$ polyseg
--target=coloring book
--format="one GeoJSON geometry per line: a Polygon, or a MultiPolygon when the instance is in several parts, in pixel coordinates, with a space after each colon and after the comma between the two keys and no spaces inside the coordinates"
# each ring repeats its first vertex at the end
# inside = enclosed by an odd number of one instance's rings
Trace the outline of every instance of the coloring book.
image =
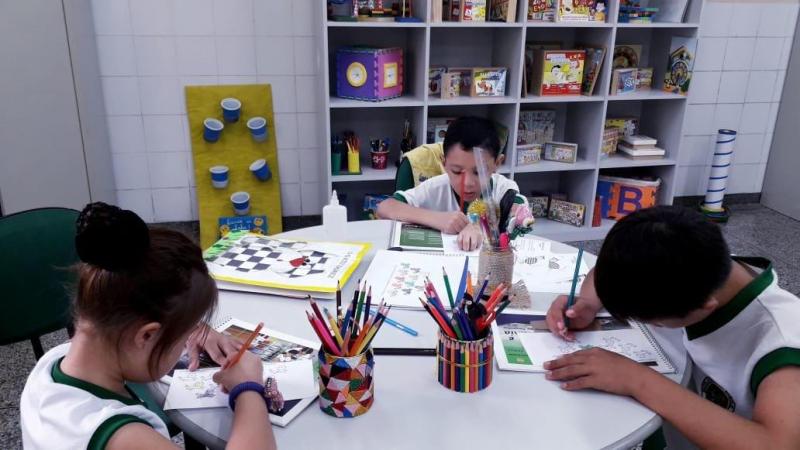
{"type": "Polygon", "coordinates": [[[675,373],[675,368],[649,330],[642,323],[620,321],[611,317],[598,317],[585,331],[575,332],[575,341],[567,341],[551,333],[546,325],[546,316],[545,315],[500,314],[492,325],[494,335],[500,338],[495,340],[495,352],[500,370],[544,372],[543,364],[560,356],[584,349],[599,347],[622,355],[662,373],[675,373]]]}
{"type": "MultiPolygon", "coordinates": [[[[264,365],[264,376],[276,378],[279,389],[285,400],[284,408],[277,412],[270,412],[270,419],[273,424],[285,426],[317,398],[318,392],[317,375],[313,365],[319,344],[312,341],[292,336],[273,330],[262,328],[248,350],[261,358],[264,365]]],[[[188,356],[184,354],[171,372],[160,380],[170,385],[164,406],[164,410],[179,409],[191,409],[228,407],[228,396],[213,380],[213,375],[221,369],[206,355],[201,353],[200,368],[192,372],[188,370],[188,356]]],[[[233,318],[226,318],[213,328],[221,333],[244,341],[254,329],[256,325],[233,318]]]]}
{"type": "Polygon", "coordinates": [[[319,298],[330,299],[334,297],[338,282],[343,286],[360,262],[370,245],[359,243],[339,243],[282,239],[246,232],[232,232],[214,244],[203,253],[212,277],[219,281],[218,285],[221,289],[242,290],[269,293],[274,295],[301,296],[308,294],[319,298]]]}

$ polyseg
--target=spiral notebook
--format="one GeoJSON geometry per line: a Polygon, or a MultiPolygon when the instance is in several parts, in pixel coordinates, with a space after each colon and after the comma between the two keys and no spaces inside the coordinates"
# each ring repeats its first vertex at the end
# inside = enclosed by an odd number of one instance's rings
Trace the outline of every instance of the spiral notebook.
{"type": "Polygon", "coordinates": [[[492,325],[495,341],[495,352],[499,368],[503,370],[535,372],[544,372],[543,363],[579,350],[597,347],[620,354],[662,373],[675,373],[676,369],[656,339],[643,324],[633,321],[628,322],[609,317],[598,317],[585,331],[575,332],[575,341],[567,341],[551,333],[548,329],[544,315],[501,314],[492,325]]]}

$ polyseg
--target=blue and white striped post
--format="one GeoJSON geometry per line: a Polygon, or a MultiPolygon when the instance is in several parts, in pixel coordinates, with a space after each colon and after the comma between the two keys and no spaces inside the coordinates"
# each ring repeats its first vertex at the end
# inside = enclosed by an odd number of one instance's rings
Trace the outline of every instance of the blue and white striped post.
{"type": "Polygon", "coordinates": [[[726,190],[728,178],[733,158],[734,148],[737,132],[732,130],[724,129],[720,129],[717,136],[716,145],[707,189],[704,201],[702,207],[703,210],[710,213],[719,213],[724,212],[723,203],[723,198],[726,190]]]}

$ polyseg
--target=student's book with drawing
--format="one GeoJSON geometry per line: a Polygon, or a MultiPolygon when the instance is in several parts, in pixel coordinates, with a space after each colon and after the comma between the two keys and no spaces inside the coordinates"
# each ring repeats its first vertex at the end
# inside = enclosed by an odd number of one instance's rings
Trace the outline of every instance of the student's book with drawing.
{"type": "Polygon", "coordinates": [[[451,255],[457,255],[478,256],[479,250],[468,252],[460,250],[457,241],[458,235],[453,235],[445,234],[437,230],[420,225],[397,221],[393,224],[390,247],[395,248],[399,248],[405,251],[451,255]]]}
{"type": "Polygon", "coordinates": [[[371,245],[360,243],[340,243],[282,239],[246,232],[231,232],[204,252],[204,258],[211,274],[216,279],[219,289],[247,291],[302,298],[308,294],[320,299],[334,299],[338,283],[343,287],[371,245]]]}
{"type": "Polygon", "coordinates": [[[662,373],[674,373],[676,369],[647,327],[640,323],[620,321],[611,317],[599,317],[586,329],[575,333],[575,341],[567,341],[551,333],[546,325],[546,316],[505,313],[498,316],[492,326],[495,338],[495,352],[499,368],[503,370],[535,372],[544,372],[543,363],[579,350],[596,347],[620,354],[662,373]]]}
{"type": "MultiPolygon", "coordinates": [[[[273,330],[263,328],[248,349],[262,359],[264,366],[264,377],[274,377],[285,400],[283,409],[277,412],[270,412],[270,421],[277,426],[286,426],[310,404],[316,399],[318,393],[317,376],[314,369],[314,362],[319,344],[312,341],[292,336],[273,330]]],[[[163,409],[191,409],[228,407],[228,397],[212,379],[213,375],[220,369],[207,355],[202,354],[200,368],[192,372],[188,370],[188,358],[185,354],[175,367],[162,381],[170,386],[163,409]]],[[[214,327],[218,332],[240,340],[246,339],[255,328],[255,325],[235,318],[226,318],[214,327]]]]}

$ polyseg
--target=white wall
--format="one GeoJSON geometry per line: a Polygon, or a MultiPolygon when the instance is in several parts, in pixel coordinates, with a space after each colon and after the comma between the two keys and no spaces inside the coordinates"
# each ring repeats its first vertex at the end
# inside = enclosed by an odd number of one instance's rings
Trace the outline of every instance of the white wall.
{"type": "Polygon", "coordinates": [[[322,154],[314,128],[318,127],[315,49],[312,26],[317,0],[92,0],[100,66],[119,202],[121,206],[134,210],[148,221],[183,221],[197,218],[193,171],[183,91],[183,85],[214,84],[268,83],[272,84],[284,216],[319,214],[321,206],[317,164],[322,154]]]}
{"type": "Polygon", "coordinates": [[[699,32],[699,48],[687,108],[681,154],[678,171],[676,195],[703,195],[706,188],[717,128],[729,128],[739,131],[727,193],[752,193],[761,191],[782,91],[798,13],[798,4],[796,0],[707,1],[704,6],[699,32]]]}
{"type": "MultiPolygon", "coordinates": [[[[265,82],[273,85],[284,216],[319,214],[322,202],[318,179],[321,150],[318,141],[318,89],[315,83],[315,41],[312,25],[320,0],[92,0],[94,20],[119,203],[152,222],[197,219],[193,173],[182,86],[189,84],[213,84],[265,82]]],[[[760,192],[798,11],[797,0],[766,0],[726,2],[707,0],[701,20],[698,57],[687,110],[676,195],[704,194],[716,130],[723,127],[740,131],[729,189],[731,193],[760,192]]]]}

